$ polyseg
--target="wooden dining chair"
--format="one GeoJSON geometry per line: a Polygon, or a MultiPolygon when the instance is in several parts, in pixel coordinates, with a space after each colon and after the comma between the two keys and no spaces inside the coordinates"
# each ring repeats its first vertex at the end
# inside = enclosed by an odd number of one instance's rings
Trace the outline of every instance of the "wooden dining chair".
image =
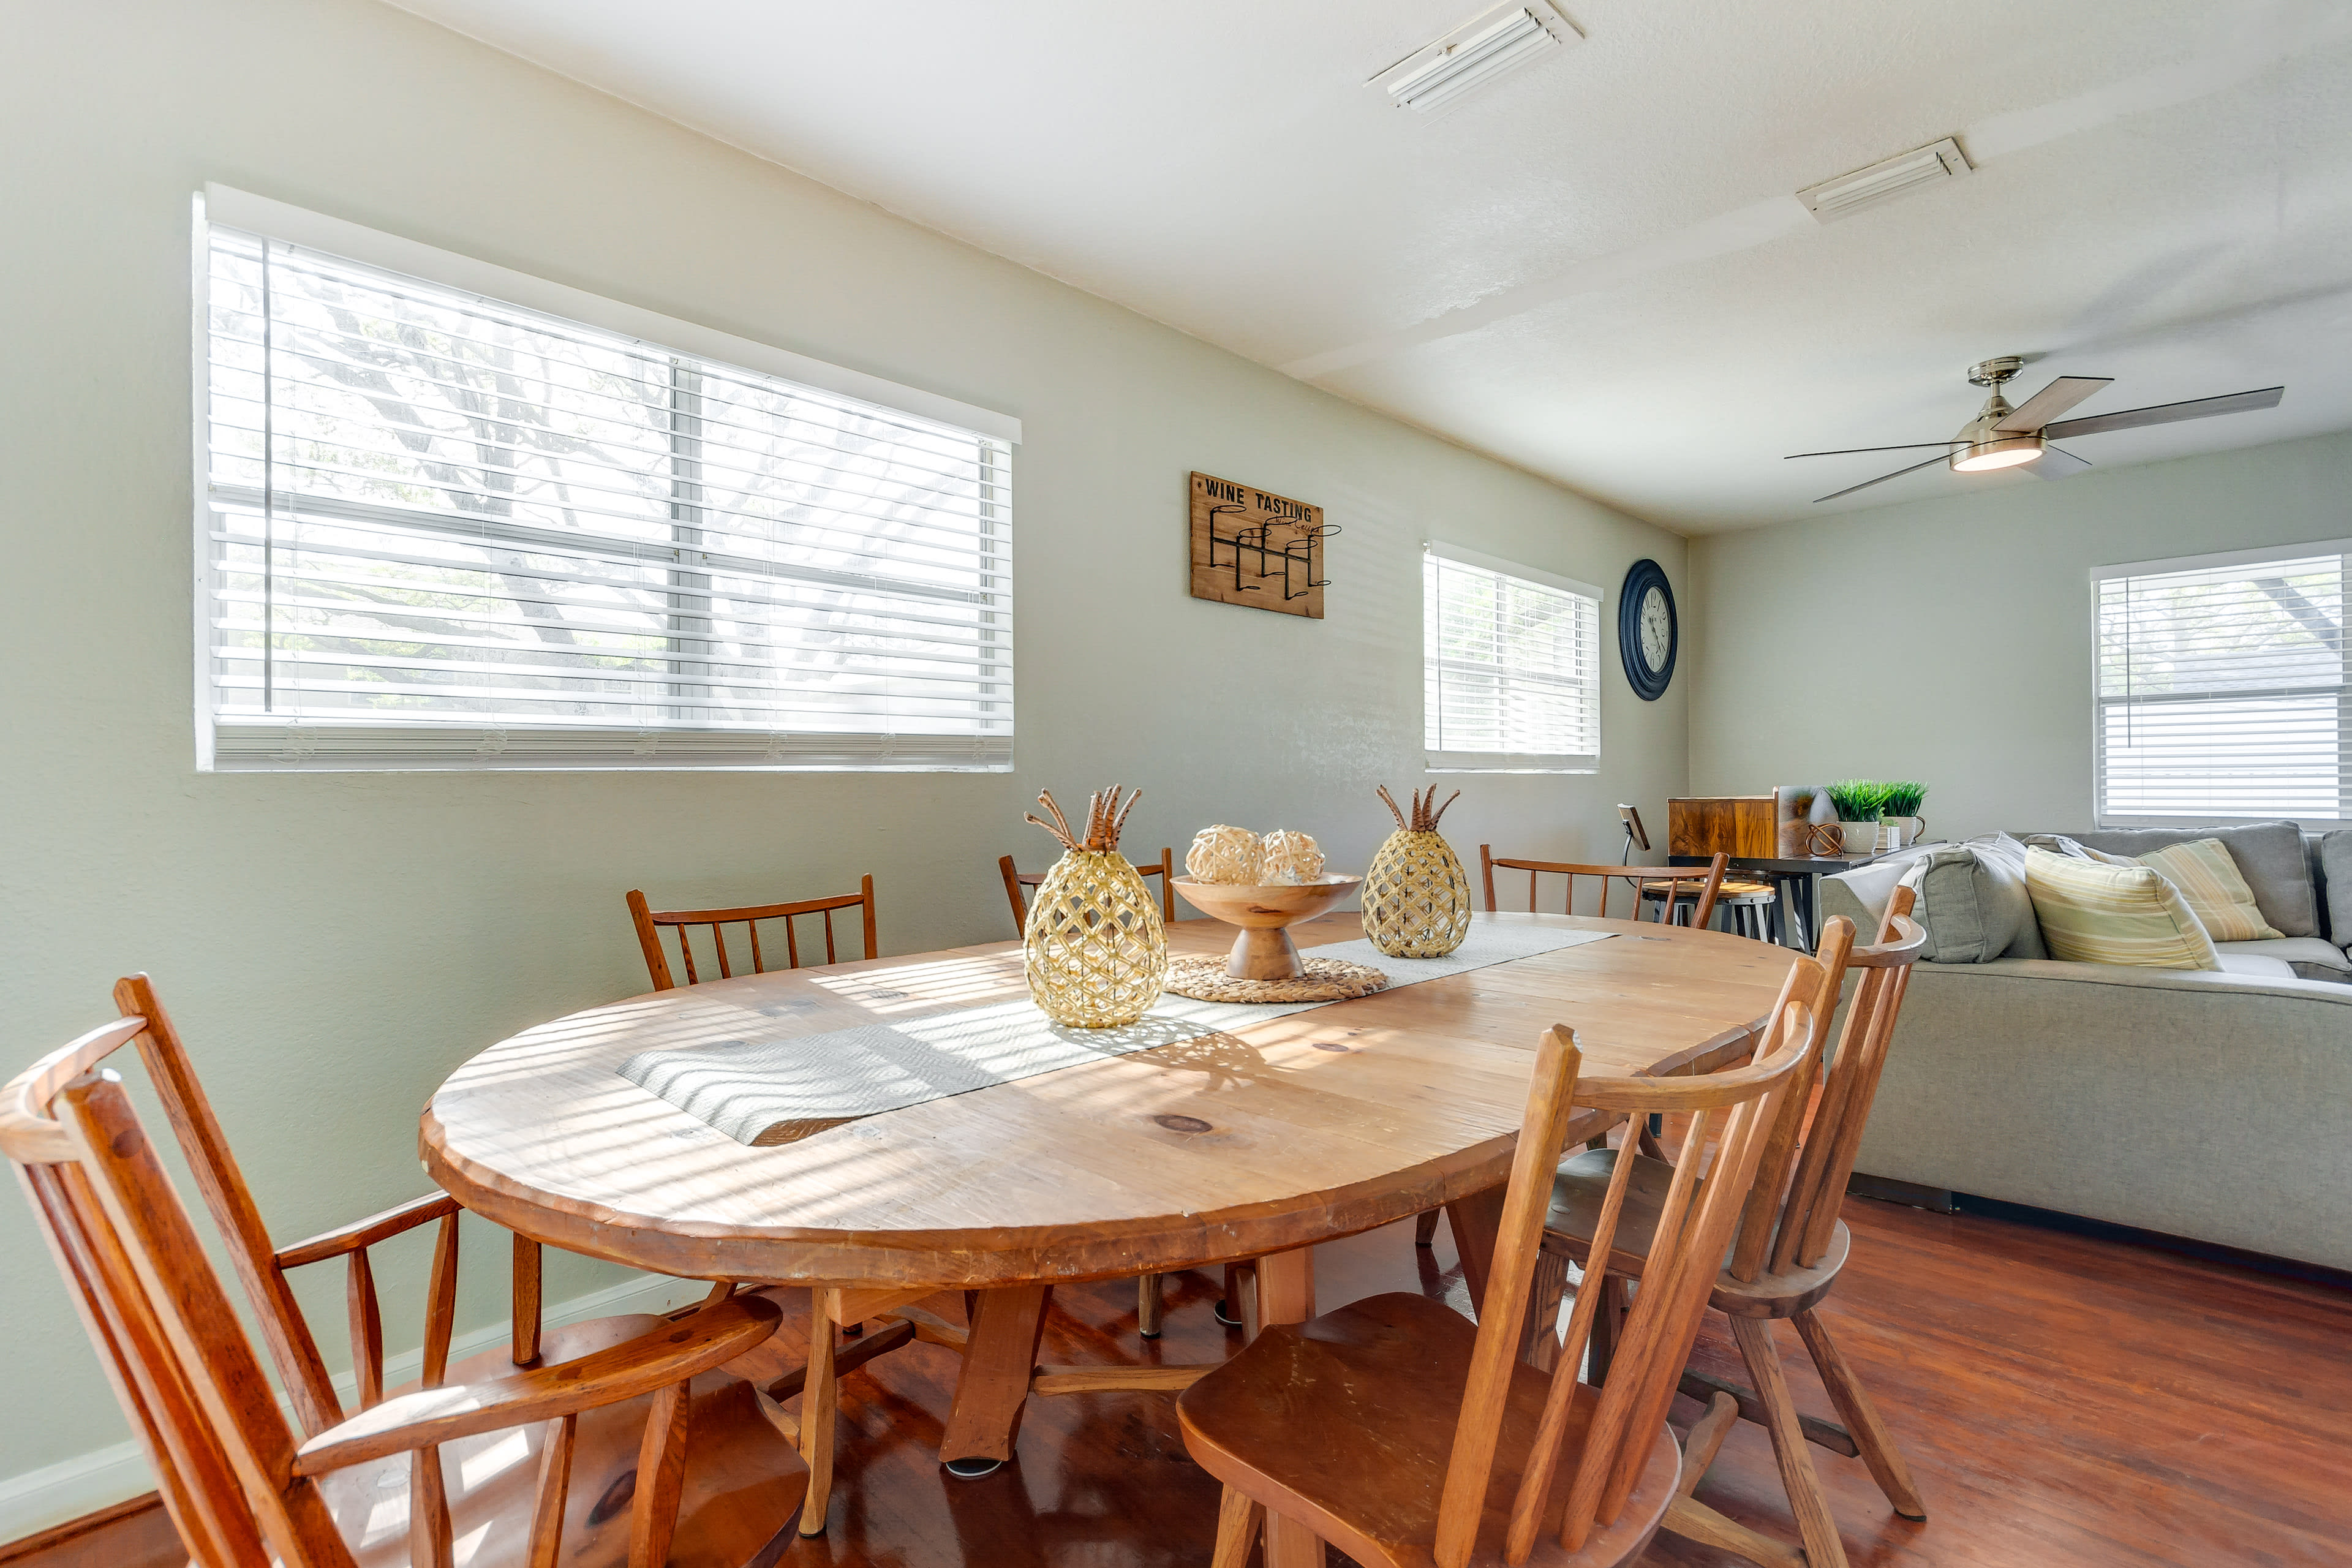
{"type": "MultiPolygon", "coordinates": [[[[472,1568],[666,1563],[669,1559],[742,1564],[762,1558],[788,1531],[802,1494],[803,1468],[748,1383],[716,1370],[768,1338],[781,1316],[763,1298],[726,1294],[677,1319],[615,1319],[548,1332],[546,1363],[519,1369],[503,1349],[450,1366],[457,1257],[457,1207],[429,1199],[288,1249],[274,1249],[167,1016],[127,1013],[43,1058],[0,1090],[0,1148],[13,1163],[189,1556],[199,1568],[373,1568],[405,1558],[415,1568],[449,1568],[462,1539],[472,1568]],[[134,1041],[242,1282],[295,1415],[289,1424],[110,1057],[134,1041]],[[436,1217],[439,1221],[420,1386],[383,1391],[381,1325],[365,1252],[373,1244],[436,1217]],[[284,1278],[289,1268],[338,1255],[349,1258],[359,1407],[344,1412],[284,1278]]],[[[152,1006],[152,987],[140,975],[117,985],[118,1001],[152,1006]]]]}
{"type": "MultiPolygon", "coordinates": [[[[1812,1017],[1801,999],[1777,1005],[1749,1067],[1685,1078],[1583,1078],[1572,1032],[1557,1025],[1540,1038],[1478,1322],[1474,1326],[1444,1303],[1407,1292],[1373,1297],[1300,1324],[1268,1327],[1234,1357],[1190,1385],[1177,1400],[1181,1432],[1192,1458],[1224,1484],[1213,1568],[1241,1568],[1268,1510],[1324,1538],[1367,1568],[1461,1568],[1471,1562],[1590,1568],[1629,1562],[1643,1550],[1676,1494],[1681,1457],[1665,1418],[1719,1258],[1733,1234],[1780,1107],[1815,1053],[1812,1017]],[[1580,1297],[1549,1373],[1521,1358],[1545,1210],[1575,1106],[1627,1113],[1689,1113],[1695,1124],[1655,1218],[1663,1265],[1637,1295],[1617,1352],[1595,1386],[1579,1377],[1600,1299],[1580,1297]],[[1716,1158],[1701,1182],[1702,1152],[1713,1145],[1716,1158]]],[[[1606,1245],[1627,1205],[1622,1180],[1609,1194],[1602,1238],[1606,1245]]],[[[1795,971],[1820,968],[1800,956],[1795,971]]]]}
{"type": "MultiPolygon", "coordinates": [[[[921,1339],[961,1352],[964,1331],[912,1305],[935,1292],[873,1292],[813,1288],[808,1356],[803,1369],[768,1385],[766,1394],[777,1402],[802,1396],[797,1429],[800,1451],[809,1475],[799,1529],[803,1537],[823,1534],[829,1507],[837,1421],[838,1379],[860,1364],[921,1339]],[[870,1334],[866,1325],[879,1321],[888,1325],[870,1334]]],[[[827,963],[838,962],[833,912],[856,907],[862,911],[864,958],[877,958],[873,878],[867,875],[858,893],[769,906],[696,910],[653,911],[640,890],[631,889],[625,898],[656,992],[677,987],[660,935],[664,928],[676,928],[688,984],[734,976],[722,927],[738,923],[747,927],[753,974],[768,972],[757,921],[782,920],[787,969],[803,963],[792,921],[800,916],[823,916],[827,963]],[[719,969],[717,976],[704,976],[697,967],[690,935],[692,927],[709,927],[719,969]]]]}
{"type": "MultiPolygon", "coordinates": [[[[1028,890],[1042,885],[1047,873],[1024,873],[1018,871],[1013,855],[1001,856],[998,864],[1014,920],[1016,934],[1025,934],[1028,909],[1028,890]]],[[[1175,866],[1172,848],[1164,847],[1160,860],[1150,863],[1131,863],[1141,878],[1160,878],[1160,889],[1162,917],[1166,922],[1177,919],[1171,881],[1175,866]]]]}
{"type": "Polygon", "coordinates": [[[704,976],[698,972],[689,929],[708,927],[720,978],[732,978],[735,972],[726,942],[724,927],[738,924],[745,926],[752,973],[766,973],[771,967],[797,968],[803,964],[793,921],[811,915],[822,916],[826,964],[840,962],[834,922],[835,911],[855,908],[862,912],[863,958],[878,958],[873,880],[870,875],[862,878],[860,892],[767,906],[687,910],[653,910],[640,890],[629,890],[626,900],[656,991],[669,990],[677,986],[659,932],[675,928],[688,984],[698,984],[704,976]],[[767,965],[758,924],[764,921],[782,921],[786,963],[776,966],[767,965]]]}
{"type": "Polygon", "coordinates": [[[1560,913],[1576,915],[1577,878],[1597,879],[1599,885],[1596,906],[1582,912],[1601,919],[1609,918],[1612,883],[1632,883],[1630,907],[1622,918],[1639,921],[1645,908],[1656,908],[1660,920],[1673,920],[1678,908],[1690,908],[1692,926],[1704,929],[1712,918],[1728,858],[1718,852],[1706,867],[1677,868],[1609,866],[1495,857],[1489,845],[1480,845],[1481,871],[1487,911],[1498,911],[1495,875],[1496,869],[1525,871],[1528,876],[1528,912],[1538,912],[1538,880],[1542,874],[1559,874],[1568,879],[1560,913]]]}
{"type": "MultiPolygon", "coordinates": [[[[1838,1215],[1909,976],[1926,941],[1923,929],[1909,918],[1914,892],[1898,888],[1873,946],[1851,947],[1854,928],[1842,916],[1825,922],[1822,952],[1825,968],[1858,974],[1833,1059],[1820,1078],[1821,1092],[1800,1139],[1800,1114],[1788,1115],[1773,1131],[1735,1247],[1712,1286],[1710,1304],[1727,1315],[1754,1386],[1742,1387],[1685,1371],[1682,1390],[1708,1407],[1688,1441],[1684,1499],[1668,1516],[1666,1529],[1776,1568],[1841,1568],[1845,1560],[1836,1524],[1806,1447],[1808,1442],[1862,1459],[1896,1511],[1914,1521],[1927,1517],[1917,1489],[1884,1422],[1814,1309],[1833,1287],[1849,1254],[1850,1234],[1838,1215]],[[1766,1426],[1801,1538],[1801,1551],[1742,1526],[1688,1496],[1739,1418],[1766,1426]],[[1792,1402],[1770,1326],[1778,1318],[1793,1320],[1843,1424],[1800,1415],[1792,1402]]],[[[1624,1279],[1645,1279],[1656,1255],[1647,1226],[1672,1170],[1660,1151],[1589,1150],[1562,1166],[1546,1222],[1545,1250],[1585,1264],[1586,1289],[1601,1294],[1607,1316],[1622,1304],[1624,1279]],[[1625,1184],[1629,1164],[1634,1198],[1605,1246],[1596,1240],[1605,1195],[1625,1184]]],[[[1809,1076],[1789,1110],[1801,1114],[1813,1079],[1809,1076]]],[[[1823,994],[1833,1007],[1839,987],[1829,985],[1823,994]]]]}

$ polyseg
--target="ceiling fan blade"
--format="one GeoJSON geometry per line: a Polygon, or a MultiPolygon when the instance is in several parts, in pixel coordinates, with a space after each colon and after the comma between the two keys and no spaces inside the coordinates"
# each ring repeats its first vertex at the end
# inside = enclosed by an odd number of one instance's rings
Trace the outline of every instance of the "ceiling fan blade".
{"type": "Polygon", "coordinates": [[[2042,426],[2045,437],[2055,438],[2137,427],[2276,406],[2284,396],[2284,385],[2242,393],[2095,416],[2042,426]]]}
{"type": "Polygon", "coordinates": [[[1994,427],[2000,433],[2025,433],[2038,429],[2112,383],[2113,378],[2060,376],[2027,399],[1994,427]]]}
{"type": "Polygon", "coordinates": [[[1939,454],[1922,462],[1878,477],[1816,499],[1815,504],[1841,498],[1885,481],[1947,460],[1947,454],[1939,454]]]}
{"type": "Polygon", "coordinates": [[[1827,456],[1853,455],[1874,452],[1925,448],[1930,447],[1948,447],[1954,444],[1949,438],[1942,441],[1825,451],[1811,452],[1787,455],[1784,460],[1827,456]]]}
{"type": "Polygon", "coordinates": [[[2045,480],[2063,479],[2074,475],[2093,465],[2089,460],[2057,447],[2044,444],[2043,459],[2028,466],[2032,476],[2045,480]],[[2053,458],[2066,459],[2063,463],[2053,464],[2047,459],[2053,458]]]}

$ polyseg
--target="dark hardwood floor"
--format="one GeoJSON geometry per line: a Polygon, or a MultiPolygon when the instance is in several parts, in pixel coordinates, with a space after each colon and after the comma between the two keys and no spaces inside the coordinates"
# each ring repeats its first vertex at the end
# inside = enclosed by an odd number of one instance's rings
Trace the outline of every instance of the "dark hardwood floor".
{"type": "MultiPolygon", "coordinates": [[[[1858,1461],[1815,1450],[1855,1568],[2352,1563],[2352,1295],[2334,1287],[1979,1215],[1941,1215],[1856,1199],[1845,1210],[1856,1235],[1853,1261],[1824,1312],[1903,1445],[1931,1509],[1925,1525],[1895,1517],[1858,1461]]],[[[1185,1458],[1167,1395],[1084,1394],[1031,1403],[1015,1464],[975,1482],[948,1479],[932,1459],[955,1363],[947,1352],[919,1344],[885,1357],[845,1380],[841,1461],[827,1536],[791,1545],[782,1563],[908,1568],[1141,1568],[1208,1563],[1217,1500],[1215,1485],[1185,1458]]],[[[1168,1331],[1155,1347],[1135,1336],[1132,1284],[1118,1282],[1061,1291],[1040,1358],[1053,1363],[1211,1360],[1235,1342],[1213,1318],[1213,1279],[1190,1274],[1171,1280],[1168,1331]]],[[[1464,1300],[1446,1238],[1417,1253],[1408,1224],[1320,1248],[1318,1294],[1327,1305],[1399,1288],[1464,1300]]],[[[1763,1430],[1743,1424],[1727,1444],[1700,1494],[1733,1517],[1783,1537],[1793,1534],[1763,1430]]],[[[129,1516],[33,1553],[0,1550],[5,1568],[142,1568],[164,1560],[152,1514],[129,1516]]],[[[1832,1415],[1793,1331],[1781,1342],[1801,1406],[1832,1415]]],[[[1664,1539],[1643,1562],[1709,1568],[1738,1559],[1664,1539]]],[[[770,1376],[799,1356],[799,1310],[750,1372],[770,1376]]],[[[1739,1376],[1729,1336],[1716,1318],[1700,1343],[1704,1369],[1739,1376]]]]}

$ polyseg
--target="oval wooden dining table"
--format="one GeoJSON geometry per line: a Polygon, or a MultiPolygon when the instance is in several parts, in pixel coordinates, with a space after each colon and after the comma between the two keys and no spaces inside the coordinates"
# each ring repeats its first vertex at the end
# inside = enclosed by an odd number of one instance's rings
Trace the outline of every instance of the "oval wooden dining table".
{"type": "MultiPolygon", "coordinates": [[[[675,1277],[842,1289],[877,1304],[930,1290],[976,1289],[962,1370],[940,1446],[942,1461],[1010,1458],[1054,1285],[1256,1259],[1259,1321],[1296,1322],[1315,1313],[1310,1247],[1446,1205],[1474,1302],[1479,1298],[1538,1037],[1553,1023],[1573,1028],[1590,1075],[1711,1071],[1741,1055],[1789,972],[1789,951],[1721,932],[1578,917],[1503,913],[1475,917],[1609,932],[1611,938],[1409,985],[1222,1033],[1112,1057],[867,1117],[773,1147],[745,1146],[621,1076],[619,1064],[642,1050],[883,1025],[1024,997],[1021,944],[1005,942],[702,983],[569,1015],[492,1046],[451,1074],[422,1114],[420,1152],[430,1176],[474,1212],[544,1244],[675,1277]]],[[[1269,1568],[1322,1560],[1314,1538],[1279,1520],[1266,1542],[1269,1568]]],[[[1168,927],[1173,952],[1222,952],[1231,928],[1192,920],[1168,927]]],[[[1358,916],[1347,911],[1291,928],[1302,949],[1359,936],[1358,916]]],[[[1570,1130],[1572,1142],[1603,1129],[1596,1112],[1570,1130]]]]}

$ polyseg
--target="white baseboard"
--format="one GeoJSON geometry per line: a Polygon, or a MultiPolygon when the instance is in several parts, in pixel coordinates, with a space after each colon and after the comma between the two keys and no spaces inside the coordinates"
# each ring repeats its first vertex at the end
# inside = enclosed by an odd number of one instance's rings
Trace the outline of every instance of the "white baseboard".
{"type": "MultiPolygon", "coordinates": [[[[123,1442],[0,1480],[0,1543],[9,1543],[153,1489],[156,1481],[137,1442],[123,1442]]],[[[557,1327],[601,1317],[669,1311],[698,1300],[711,1289],[707,1282],[644,1275],[551,1306],[541,1316],[545,1326],[557,1327]]],[[[509,1330],[502,1324],[455,1336],[450,1359],[457,1361],[506,1343],[509,1330]]],[[[385,1384],[393,1387],[416,1377],[421,1370],[421,1346],[386,1358],[385,1384]]],[[[348,1402],[357,1389],[354,1376],[348,1372],[336,1379],[338,1394],[348,1402]]]]}

